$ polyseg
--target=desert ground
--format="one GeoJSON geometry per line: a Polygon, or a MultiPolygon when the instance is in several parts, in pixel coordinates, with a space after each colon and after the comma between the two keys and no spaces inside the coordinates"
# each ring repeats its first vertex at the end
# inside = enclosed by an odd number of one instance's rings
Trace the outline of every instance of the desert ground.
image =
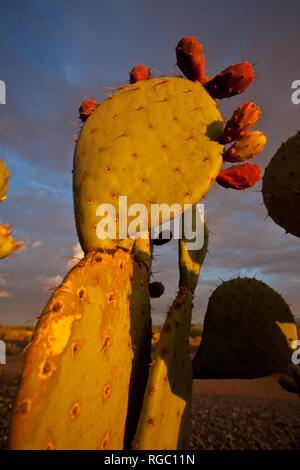
{"type": "MultiPolygon", "coordinates": [[[[298,396],[285,391],[279,386],[278,381],[279,373],[264,378],[249,380],[194,380],[193,385],[192,425],[189,449],[198,450],[219,450],[223,449],[234,450],[300,450],[300,400],[298,396]]],[[[7,357],[7,363],[0,365],[0,450],[8,449],[8,439],[11,413],[17,388],[20,378],[24,356],[21,352],[28,341],[31,332],[23,331],[9,337],[10,353],[7,357]]],[[[191,358],[197,349],[197,338],[193,337],[190,342],[191,358]]]]}

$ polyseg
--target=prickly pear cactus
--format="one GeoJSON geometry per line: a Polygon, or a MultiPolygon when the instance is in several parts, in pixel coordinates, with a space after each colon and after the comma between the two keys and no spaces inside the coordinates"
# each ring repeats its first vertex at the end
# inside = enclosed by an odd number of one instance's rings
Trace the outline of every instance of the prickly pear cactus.
{"type": "MultiPolygon", "coordinates": [[[[185,245],[187,241],[184,237],[179,242],[180,247],[179,262],[180,272],[179,291],[173,303],[168,312],[152,362],[144,398],[143,406],[132,448],[145,450],[182,449],[187,448],[190,426],[191,402],[192,398],[192,367],[189,355],[189,336],[193,303],[192,305],[194,291],[196,287],[201,266],[204,260],[207,251],[208,237],[208,231],[206,225],[203,246],[197,250],[189,251],[185,245]]],[[[197,206],[193,206],[193,216],[197,218],[197,206]]]]}
{"type": "MultiPolygon", "coordinates": [[[[223,146],[218,143],[223,130],[223,121],[214,101],[205,90],[200,83],[178,78],[166,77],[142,81],[122,89],[96,108],[83,127],[76,145],[74,157],[74,197],[76,225],[81,245],[85,252],[102,247],[111,247],[112,240],[99,240],[97,229],[100,214],[96,215],[97,205],[106,203],[113,205],[116,211],[115,216],[121,227],[118,196],[127,196],[127,206],[137,203],[147,207],[151,204],[178,204],[182,208],[184,204],[195,204],[207,193],[218,174],[222,161],[223,146]]],[[[149,221],[145,220],[144,230],[156,223],[148,213],[149,221]]],[[[118,240],[120,235],[116,232],[115,241],[118,245],[127,246],[127,240],[118,240]]],[[[129,214],[128,225],[134,219],[129,214]]],[[[160,223],[166,220],[161,218],[160,223]]]]}
{"type": "MultiPolygon", "coordinates": [[[[11,232],[11,227],[8,225],[4,225],[0,224],[0,260],[10,255],[18,249],[21,245],[21,244],[12,239],[11,232]]],[[[10,176],[10,172],[7,169],[6,165],[4,161],[0,160],[0,202],[6,199],[6,194],[9,185],[8,182],[10,176]]]]}
{"type": "Polygon", "coordinates": [[[296,135],[288,139],[277,151],[266,168],[263,178],[263,185],[262,190],[264,202],[270,217],[287,232],[300,238],[300,213],[299,209],[300,201],[300,131],[296,135]]]}
{"type": "MultiPolygon", "coordinates": [[[[141,230],[145,231],[183,212],[185,204],[195,204],[205,195],[219,174],[224,146],[222,142],[223,120],[213,98],[231,96],[241,92],[253,81],[253,68],[245,62],[232,66],[212,80],[204,77],[204,61],[201,44],[194,44],[191,57],[186,56],[190,46],[185,43],[181,66],[192,74],[195,81],[167,77],[152,79],[149,69],[141,64],[130,72],[130,85],[121,87],[103,103],[93,100],[84,100],[78,112],[83,124],[74,153],[73,187],[76,228],[85,256],[67,276],[56,290],[42,313],[26,358],[24,371],[13,416],[11,443],[13,449],[120,449],[130,447],[139,420],[135,441],[135,447],[154,449],[184,447],[187,440],[191,399],[192,370],[188,352],[188,343],[193,295],[206,248],[205,243],[201,253],[190,254],[185,240],[180,242],[180,281],[178,295],[169,312],[149,377],[151,330],[149,287],[153,242],[148,238],[134,241],[130,236],[141,230]],[[146,209],[136,224],[136,212],[130,213],[126,225],[123,216],[135,202],[146,209]],[[150,210],[156,203],[171,206],[171,213],[156,212],[156,219],[150,210]],[[110,222],[115,232],[106,232],[110,222]],[[98,222],[108,212],[105,223],[98,222]],[[207,85],[206,90],[199,81],[207,85]]],[[[253,167],[248,163],[231,173],[231,188],[243,189],[254,184],[253,167]]]]}
{"type": "Polygon", "coordinates": [[[255,279],[245,278],[238,278],[222,283],[210,297],[204,322],[203,334],[200,346],[193,360],[194,378],[255,378],[265,376],[276,372],[285,370],[291,360],[292,350],[291,345],[297,337],[297,331],[295,322],[289,307],[281,296],[266,284],[255,279]]]}

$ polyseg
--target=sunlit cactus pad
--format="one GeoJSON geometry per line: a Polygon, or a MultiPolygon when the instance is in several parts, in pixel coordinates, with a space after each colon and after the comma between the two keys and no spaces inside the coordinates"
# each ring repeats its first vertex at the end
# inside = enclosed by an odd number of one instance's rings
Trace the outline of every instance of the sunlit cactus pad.
{"type": "Polygon", "coordinates": [[[200,83],[194,82],[184,79],[168,77],[143,81],[121,89],[96,108],[84,125],[76,145],[74,157],[74,192],[76,224],[81,244],[86,252],[103,246],[96,233],[96,225],[99,220],[96,211],[98,205],[104,203],[113,204],[116,208],[116,215],[118,220],[118,196],[127,195],[128,204],[141,203],[145,205],[166,203],[193,204],[200,200],[210,188],[218,174],[222,161],[223,146],[218,143],[223,130],[223,121],[215,103],[200,83]]]}

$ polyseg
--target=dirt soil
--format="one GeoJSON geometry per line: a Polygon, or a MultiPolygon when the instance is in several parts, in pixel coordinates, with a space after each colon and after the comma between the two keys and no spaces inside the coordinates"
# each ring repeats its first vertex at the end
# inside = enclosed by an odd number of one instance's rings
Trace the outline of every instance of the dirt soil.
{"type": "MultiPolygon", "coordinates": [[[[295,449],[300,450],[300,400],[298,396],[282,390],[278,383],[278,373],[261,379],[249,380],[193,380],[192,430],[189,449],[204,450],[234,449],[238,450],[273,449],[295,449]]],[[[22,366],[23,356],[9,356],[6,365],[0,365],[0,449],[8,449],[8,437],[11,412],[22,366]]]]}

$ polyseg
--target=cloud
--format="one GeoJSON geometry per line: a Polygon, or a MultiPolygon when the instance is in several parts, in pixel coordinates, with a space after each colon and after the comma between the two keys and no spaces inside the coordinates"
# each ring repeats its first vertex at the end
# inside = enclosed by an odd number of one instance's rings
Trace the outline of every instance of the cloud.
{"type": "Polygon", "coordinates": [[[0,298],[10,298],[12,296],[11,293],[10,293],[6,291],[0,291],[0,298]]]}
{"type": "Polygon", "coordinates": [[[38,240],[36,242],[35,240],[32,244],[32,248],[37,248],[41,246],[42,246],[43,242],[44,241],[38,240]]]}
{"type": "Polygon", "coordinates": [[[5,277],[4,276],[0,274],[0,286],[5,286],[7,285],[7,281],[5,277]]]}
{"type": "Polygon", "coordinates": [[[61,283],[63,279],[63,277],[59,275],[54,276],[45,278],[46,283],[48,283],[50,285],[57,285],[61,284],[61,283]]]}
{"type": "Polygon", "coordinates": [[[72,248],[73,254],[67,263],[67,268],[69,269],[81,259],[84,257],[84,253],[81,247],[79,242],[78,242],[74,244],[72,248]]]}

